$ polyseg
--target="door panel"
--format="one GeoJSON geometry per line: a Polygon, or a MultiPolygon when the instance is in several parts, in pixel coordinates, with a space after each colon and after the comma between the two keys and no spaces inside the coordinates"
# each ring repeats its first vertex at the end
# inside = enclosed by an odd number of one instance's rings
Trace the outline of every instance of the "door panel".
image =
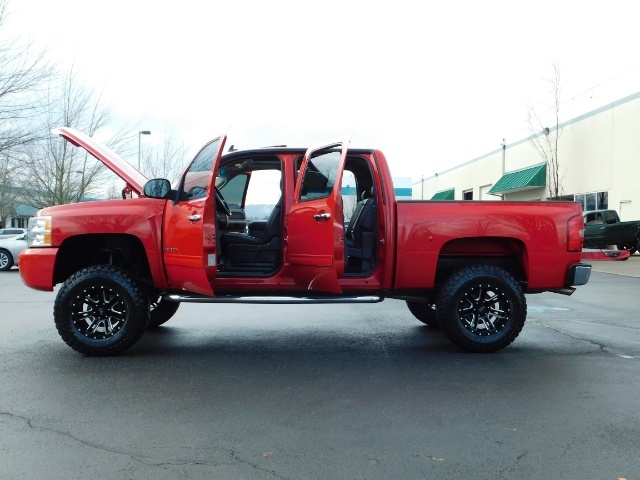
{"type": "Polygon", "coordinates": [[[215,167],[219,162],[227,136],[222,136],[207,144],[197,155],[185,173],[178,188],[177,199],[173,202],[167,202],[165,210],[163,236],[163,254],[167,276],[171,287],[191,292],[210,296],[214,295],[211,285],[217,273],[216,221],[214,201],[215,179],[214,175],[215,167]]]}
{"type": "Polygon", "coordinates": [[[295,198],[289,214],[287,252],[293,278],[302,287],[313,291],[335,293],[343,293],[338,280],[344,272],[344,233],[340,186],[347,150],[348,142],[339,142],[307,150],[301,168],[295,192],[295,198]]]}

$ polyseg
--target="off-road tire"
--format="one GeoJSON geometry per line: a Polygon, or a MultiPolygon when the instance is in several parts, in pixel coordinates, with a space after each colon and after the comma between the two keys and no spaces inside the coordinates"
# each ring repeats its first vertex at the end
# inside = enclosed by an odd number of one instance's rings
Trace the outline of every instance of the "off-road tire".
{"type": "Polygon", "coordinates": [[[6,250],[2,249],[0,249],[0,271],[6,271],[10,269],[13,265],[14,264],[14,260],[10,252],[6,250]]]}
{"type": "Polygon", "coordinates": [[[428,302],[406,301],[407,305],[412,314],[420,321],[430,327],[435,328],[439,328],[436,311],[436,306],[434,301],[428,302]]]}
{"type": "Polygon", "coordinates": [[[148,325],[149,328],[155,328],[160,326],[167,322],[177,311],[180,305],[178,302],[167,301],[160,296],[150,301],[150,315],[148,325]]]}
{"type": "Polygon", "coordinates": [[[61,287],[54,303],[54,320],[58,331],[63,340],[73,349],[87,356],[106,356],[118,354],[128,349],[140,339],[146,329],[149,318],[149,300],[139,285],[127,271],[111,265],[94,265],[80,270],[71,276],[61,287]]]}
{"type": "Polygon", "coordinates": [[[524,326],[527,311],[526,302],[522,289],[514,277],[501,268],[487,265],[477,265],[464,268],[453,273],[444,283],[437,298],[436,307],[439,325],[443,333],[456,345],[470,352],[492,352],[502,349],[514,341],[524,326]]]}

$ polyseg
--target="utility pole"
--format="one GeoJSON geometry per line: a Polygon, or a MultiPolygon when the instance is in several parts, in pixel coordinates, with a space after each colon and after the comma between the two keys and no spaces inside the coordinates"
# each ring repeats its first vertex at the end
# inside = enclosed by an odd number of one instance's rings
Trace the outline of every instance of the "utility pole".
{"type": "Polygon", "coordinates": [[[146,130],[142,131],[139,131],[138,138],[138,169],[140,172],[141,168],[141,135],[150,135],[152,131],[146,130]]]}

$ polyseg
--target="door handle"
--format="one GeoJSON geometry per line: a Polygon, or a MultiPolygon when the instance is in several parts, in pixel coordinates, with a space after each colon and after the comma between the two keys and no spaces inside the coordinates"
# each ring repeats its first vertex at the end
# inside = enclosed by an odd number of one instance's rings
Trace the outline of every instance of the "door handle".
{"type": "Polygon", "coordinates": [[[600,227],[600,230],[604,230],[606,228],[604,227],[600,227]]]}
{"type": "Polygon", "coordinates": [[[197,214],[195,214],[187,217],[188,220],[192,222],[194,222],[198,221],[202,218],[201,215],[197,214]]]}
{"type": "Polygon", "coordinates": [[[331,214],[329,213],[323,213],[319,214],[315,214],[314,217],[317,220],[327,220],[331,218],[331,214]]]}

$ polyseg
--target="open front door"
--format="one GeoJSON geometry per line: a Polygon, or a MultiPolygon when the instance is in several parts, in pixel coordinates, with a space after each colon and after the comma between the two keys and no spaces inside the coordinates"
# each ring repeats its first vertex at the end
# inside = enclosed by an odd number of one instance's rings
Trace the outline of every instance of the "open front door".
{"type": "Polygon", "coordinates": [[[165,208],[163,236],[163,256],[170,287],[209,296],[214,296],[211,284],[215,278],[217,271],[215,192],[215,182],[214,171],[219,162],[227,136],[222,136],[205,145],[195,158],[181,179],[175,202],[168,201],[165,208]]]}
{"type": "Polygon", "coordinates": [[[294,200],[289,214],[288,227],[288,259],[293,277],[300,286],[316,292],[342,293],[338,280],[344,272],[344,234],[341,189],[341,182],[347,151],[348,142],[345,141],[307,150],[298,177],[294,200]]]}

